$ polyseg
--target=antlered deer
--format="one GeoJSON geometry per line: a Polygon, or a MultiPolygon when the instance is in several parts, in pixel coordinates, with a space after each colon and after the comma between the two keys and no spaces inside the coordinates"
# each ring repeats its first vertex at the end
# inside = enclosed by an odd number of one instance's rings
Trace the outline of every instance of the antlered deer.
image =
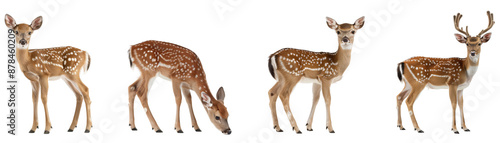
{"type": "Polygon", "coordinates": [[[459,27],[459,23],[462,16],[459,12],[454,18],[455,29],[466,36],[455,34],[456,39],[461,43],[465,43],[467,48],[467,58],[440,58],[418,57],[413,57],[398,64],[398,76],[399,80],[405,83],[405,87],[397,96],[397,107],[398,117],[397,126],[402,130],[406,129],[402,126],[401,115],[401,104],[406,98],[406,102],[413,125],[416,131],[423,134],[423,130],[420,129],[417,123],[413,109],[414,103],[420,93],[426,86],[435,89],[449,89],[449,94],[451,102],[453,115],[452,124],[452,130],[455,134],[459,134],[459,133],[456,127],[455,113],[457,102],[460,109],[462,123],[461,124],[464,131],[469,132],[470,130],[466,127],[465,123],[463,107],[463,91],[470,83],[478,68],[480,53],[482,44],[488,42],[491,37],[491,33],[486,33],[494,24],[493,15],[488,11],[487,13],[489,21],[488,27],[475,36],[470,36],[467,26],[465,31],[459,27]]]}
{"type": "Polygon", "coordinates": [[[228,124],[228,112],[224,104],[225,93],[222,87],[217,91],[217,98],[213,97],[209,89],[201,62],[195,53],[188,49],[178,45],[170,43],[158,41],[146,41],[132,46],[129,51],[129,57],[131,66],[136,66],[141,72],[139,79],[129,86],[129,99],[130,125],[132,130],[137,130],[134,120],[134,103],[135,95],[138,96],[153,128],[157,133],[161,133],[162,131],[157,124],[149,108],[147,94],[155,78],[160,77],[172,81],[173,90],[176,101],[177,109],[176,113],[175,130],[179,133],[183,133],[180,124],[179,114],[182,97],[181,93],[183,94],[189,107],[190,114],[191,118],[192,126],[197,132],[201,132],[194,115],[192,105],[190,90],[193,90],[201,100],[210,119],[217,129],[221,131],[225,134],[232,134],[228,124]]]}
{"type": "Polygon", "coordinates": [[[273,119],[274,127],[277,132],[283,132],[278,123],[276,108],[276,101],[279,96],[294,131],[299,134],[301,133],[291,112],[289,102],[290,95],[295,85],[299,82],[313,82],[313,102],[309,118],[306,125],[308,131],[312,131],[312,124],[314,112],[320,96],[320,91],[322,91],[325,101],[327,114],[326,127],[330,133],[334,133],[331,122],[330,113],[330,105],[331,101],[330,92],[330,85],[335,82],[340,80],[344,72],[347,68],[350,62],[351,52],[356,31],[363,27],[364,23],[364,16],[358,19],[352,24],[345,23],[343,24],[338,24],[334,19],[327,17],[327,25],[337,33],[339,46],[337,52],[330,53],[326,52],[315,52],[297,49],[288,48],[282,49],[270,55],[268,64],[271,75],[277,80],[276,84],[269,90],[269,95],[270,101],[269,105],[271,109],[273,119]]]}

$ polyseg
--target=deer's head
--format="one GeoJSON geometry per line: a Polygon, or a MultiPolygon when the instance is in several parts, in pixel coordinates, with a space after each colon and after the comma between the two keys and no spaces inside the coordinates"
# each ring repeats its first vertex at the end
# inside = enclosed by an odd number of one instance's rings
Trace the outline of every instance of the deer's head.
{"type": "Polygon", "coordinates": [[[340,24],[340,25],[333,19],[329,17],[326,18],[328,27],[336,31],[336,32],[338,36],[339,45],[344,49],[348,50],[352,49],[353,41],[354,41],[354,37],[356,33],[356,31],[362,28],[364,24],[364,16],[358,19],[352,24],[348,23],[340,24]]]}
{"type": "Polygon", "coordinates": [[[24,23],[20,24],[16,24],[16,22],[13,17],[9,16],[11,15],[6,14],[5,17],[5,23],[8,28],[13,30],[16,36],[16,47],[20,48],[21,49],[27,49],[29,46],[29,44],[31,36],[35,30],[38,30],[41,26],[43,21],[41,16],[38,17],[34,19],[30,25],[24,23]]]}
{"type": "Polygon", "coordinates": [[[225,93],[223,88],[221,87],[220,87],[217,93],[217,99],[215,100],[210,97],[207,93],[203,92],[201,93],[201,97],[203,104],[207,110],[206,110],[209,117],[209,118],[216,128],[220,130],[223,133],[228,135],[232,132],[228,124],[228,117],[229,115],[227,109],[224,104],[225,93]]]}
{"type": "Polygon", "coordinates": [[[460,13],[454,16],[454,22],[456,30],[463,34],[460,34],[456,33],[455,36],[458,41],[458,42],[466,44],[468,53],[468,59],[472,62],[477,64],[478,63],[481,50],[481,45],[484,43],[488,42],[491,37],[491,33],[486,33],[494,24],[495,23],[493,19],[493,14],[488,11],[487,13],[489,21],[488,27],[487,28],[482,30],[479,34],[475,36],[471,36],[468,31],[468,27],[466,25],[466,29],[464,32],[463,28],[459,28],[459,23],[462,16],[460,13]]]}

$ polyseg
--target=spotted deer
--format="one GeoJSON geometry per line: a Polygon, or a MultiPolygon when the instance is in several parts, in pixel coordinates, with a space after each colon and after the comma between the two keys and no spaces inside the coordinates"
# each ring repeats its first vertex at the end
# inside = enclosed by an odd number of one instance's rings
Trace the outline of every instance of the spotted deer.
{"type": "Polygon", "coordinates": [[[92,126],[90,106],[91,102],[90,100],[88,88],[80,79],[80,70],[87,71],[90,65],[90,57],[87,52],[70,46],[42,49],[29,49],[30,39],[34,31],[39,29],[41,26],[43,21],[41,16],[34,19],[30,25],[22,23],[23,24],[16,24],[15,19],[6,13],[5,22],[8,28],[14,30],[16,37],[16,56],[19,63],[19,66],[25,77],[31,81],[32,87],[32,91],[33,109],[34,113],[33,118],[33,124],[29,133],[34,133],[38,126],[38,107],[38,95],[41,91],[41,97],[45,112],[45,121],[46,121],[44,134],[49,134],[52,127],[49,116],[47,103],[48,81],[50,80],[63,79],[76,95],[76,107],[74,117],[69,129],[68,132],[73,132],[74,128],[76,128],[83,99],[85,101],[87,114],[87,124],[85,129],[85,133],[89,133],[92,126]]]}
{"type": "Polygon", "coordinates": [[[269,107],[270,105],[275,131],[280,132],[284,131],[280,127],[278,122],[276,110],[276,101],[279,96],[294,131],[298,134],[302,133],[299,129],[291,112],[289,103],[290,95],[295,85],[300,82],[313,82],[313,102],[309,118],[306,125],[308,131],[312,131],[312,123],[315,110],[317,104],[320,96],[320,91],[322,91],[326,106],[326,128],[330,133],[334,133],[332,126],[330,114],[330,102],[331,104],[330,88],[331,84],[340,80],[343,74],[349,65],[351,57],[351,51],[353,44],[356,31],[362,28],[364,24],[364,17],[359,18],[352,24],[345,23],[343,24],[338,24],[334,19],[327,17],[327,26],[337,32],[339,46],[337,52],[330,53],[328,52],[314,52],[305,50],[286,48],[280,50],[270,55],[268,64],[271,75],[278,81],[276,83],[268,92],[270,100],[269,107]]]}
{"type": "Polygon", "coordinates": [[[138,96],[150,122],[153,129],[158,133],[163,133],[157,124],[152,114],[148,104],[148,92],[156,77],[160,77],[167,80],[171,80],[177,107],[176,113],[175,130],[179,133],[183,133],[180,124],[180,119],[179,114],[182,97],[181,93],[185,96],[189,109],[191,118],[192,126],[196,132],[201,132],[193,112],[190,90],[193,90],[199,97],[211,121],[215,126],[219,130],[224,134],[231,135],[231,130],[228,124],[228,111],[224,104],[225,92],[221,86],[217,93],[217,98],[213,97],[209,89],[201,62],[195,53],[188,49],[172,43],[157,41],[146,41],[132,46],[129,51],[130,67],[135,66],[140,70],[141,76],[133,84],[129,86],[129,98],[130,126],[133,131],[137,130],[134,119],[134,100],[136,95],[138,96]]]}
{"type": "Polygon", "coordinates": [[[488,11],[487,13],[489,21],[488,27],[475,36],[471,36],[468,31],[468,26],[464,32],[463,28],[459,28],[459,23],[462,16],[459,12],[454,18],[455,29],[465,35],[455,34],[456,39],[461,43],[465,43],[467,48],[467,58],[440,58],[418,57],[413,57],[398,64],[398,76],[399,80],[405,83],[405,87],[397,96],[397,107],[398,117],[397,126],[401,130],[405,130],[401,121],[401,104],[406,98],[406,102],[415,130],[419,133],[423,133],[417,123],[413,109],[414,103],[422,90],[426,87],[433,89],[449,89],[449,94],[452,107],[453,116],[452,123],[452,130],[455,134],[459,134],[456,126],[455,114],[457,102],[460,109],[462,129],[467,132],[471,131],[466,127],[465,123],[463,107],[463,91],[470,83],[478,68],[480,53],[482,44],[488,42],[491,37],[491,33],[485,33],[494,25],[493,14],[488,11]]]}

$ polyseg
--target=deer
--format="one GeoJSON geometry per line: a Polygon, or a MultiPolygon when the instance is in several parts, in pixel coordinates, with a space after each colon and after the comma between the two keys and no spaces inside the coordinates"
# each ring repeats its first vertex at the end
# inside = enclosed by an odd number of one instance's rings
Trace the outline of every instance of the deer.
{"type": "Polygon", "coordinates": [[[338,39],[338,47],[337,52],[316,52],[305,50],[290,48],[285,48],[277,51],[269,56],[268,65],[270,73],[275,80],[277,81],[268,93],[270,99],[269,104],[273,120],[274,128],[277,132],[283,132],[279,125],[276,110],[276,101],[279,96],[293,130],[298,134],[302,133],[299,129],[290,109],[290,94],[297,83],[313,83],[313,103],[307,123],[307,131],[313,131],[312,126],[313,118],[316,106],[319,100],[320,92],[322,92],[326,107],[326,129],[331,133],[335,133],[332,127],[330,112],[330,105],[331,101],[330,86],[341,79],[343,74],[349,65],[351,57],[351,52],[353,45],[355,33],[364,26],[364,16],[358,19],[352,24],[349,23],[339,24],[332,18],[326,16],[326,21],[329,28],[336,31],[338,39]]]}
{"type": "Polygon", "coordinates": [[[49,116],[47,101],[49,83],[48,85],[49,80],[53,80],[62,79],[72,90],[76,97],[76,107],[74,116],[68,132],[72,132],[77,127],[82,101],[85,100],[87,119],[85,133],[89,133],[92,126],[90,105],[91,101],[89,95],[89,88],[80,80],[80,73],[83,69],[84,73],[89,69],[91,60],[89,54],[85,51],[71,46],[67,46],[41,49],[29,49],[30,39],[33,33],[41,27],[43,20],[44,19],[40,16],[34,19],[30,25],[24,23],[20,24],[16,24],[15,18],[6,13],[5,20],[6,26],[15,32],[15,39],[16,55],[20,70],[22,71],[25,76],[32,83],[33,117],[33,124],[29,133],[35,133],[35,131],[38,127],[38,104],[39,92],[41,95],[41,99],[44,107],[45,115],[45,127],[44,134],[49,134],[52,127],[49,116]]]}
{"type": "Polygon", "coordinates": [[[192,126],[196,132],[202,132],[197,123],[195,116],[193,112],[191,95],[190,90],[194,91],[200,99],[205,110],[214,126],[224,134],[229,135],[232,133],[228,123],[228,118],[229,114],[224,104],[225,94],[223,87],[219,87],[215,99],[210,91],[207,83],[206,76],[199,58],[194,52],[184,47],[172,43],[150,40],[131,46],[129,52],[129,61],[131,67],[137,67],[141,73],[140,77],[132,84],[128,87],[129,97],[129,120],[132,131],[137,131],[134,118],[134,100],[136,95],[139,98],[143,108],[147,115],[153,129],[157,133],[162,133],[150,110],[148,102],[148,92],[157,76],[158,77],[171,81],[176,103],[176,117],[174,129],[179,133],[183,133],[180,124],[180,107],[183,94],[188,105],[191,119],[192,126]]]}
{"type": "Polygon", "coordinates": [[[399,63],[397,70],[398,79],[405,84],[404,88],[397,96],[397,110],[398,114],[397,127],[401,130],[405,130],[402,124],[401,117],[401,104],[406,98],[406,103],[415,130],[419,133],[425,133],[418,125],[413,108],[414,102],[425,87],[432,89],[448,89],[451,103],[453,116],[452,121],[452,130],[455,134],[459,134],[456,125],[456,107],[458,103],[460,109],[462,129],[466,132],[470,132],[465,123],[463,107],[463,90],[468,87],[478,68],[481,49],[481,45],[488,42],[491,37],[491,33],[485,33],[494,26],[493,14],[488,11],[488,27],[479,32],[476,36],[471,36],[468,31],[468,25],[465,31],[459,25],[462,15],[459,13],[453,17],[455,29],[462,34],[455,33],[455,37],[458,42],[466,44],[467,50],[467,57],[463,58],[453,57],[455,58],[442,58],[420,57],[414,57],[399,63]]]}

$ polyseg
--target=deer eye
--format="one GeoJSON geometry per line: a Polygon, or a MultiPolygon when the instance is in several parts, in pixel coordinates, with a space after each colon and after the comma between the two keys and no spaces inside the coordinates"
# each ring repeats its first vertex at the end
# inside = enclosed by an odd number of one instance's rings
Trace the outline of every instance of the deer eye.
{"type": "Polygon", "coordinates": [[[340,31],[337,31],[337,34],[340,34],[340,31]]]}
{"type": "Polygon", "coordinates": [[[355,31],[351,31],[352,34],[355,34],[355,31]]]}
{"type": "Polygon", "coordinates": [[[481,43],[479,43],[478,46],[481,46],[481,43]]]}
{"type": "Polygon", "coordinates": [[[29,35],[33,34],[31,33],[33,32],[28,32],[29,35]]]}
{"type": "Polygon", "coordinates": [[[15,31],[16,35],[18,34],[18,31],[15,31]]]}
{"type": "Polygon", "coordinates": [[[215,117],[216,120],[220,120],[220,117],[218,116],[215,117]]]}
{"type": "Polygon", "coordinates": [[[468,42],[466,45],[467,46],[469,46],[468,42]]]}

